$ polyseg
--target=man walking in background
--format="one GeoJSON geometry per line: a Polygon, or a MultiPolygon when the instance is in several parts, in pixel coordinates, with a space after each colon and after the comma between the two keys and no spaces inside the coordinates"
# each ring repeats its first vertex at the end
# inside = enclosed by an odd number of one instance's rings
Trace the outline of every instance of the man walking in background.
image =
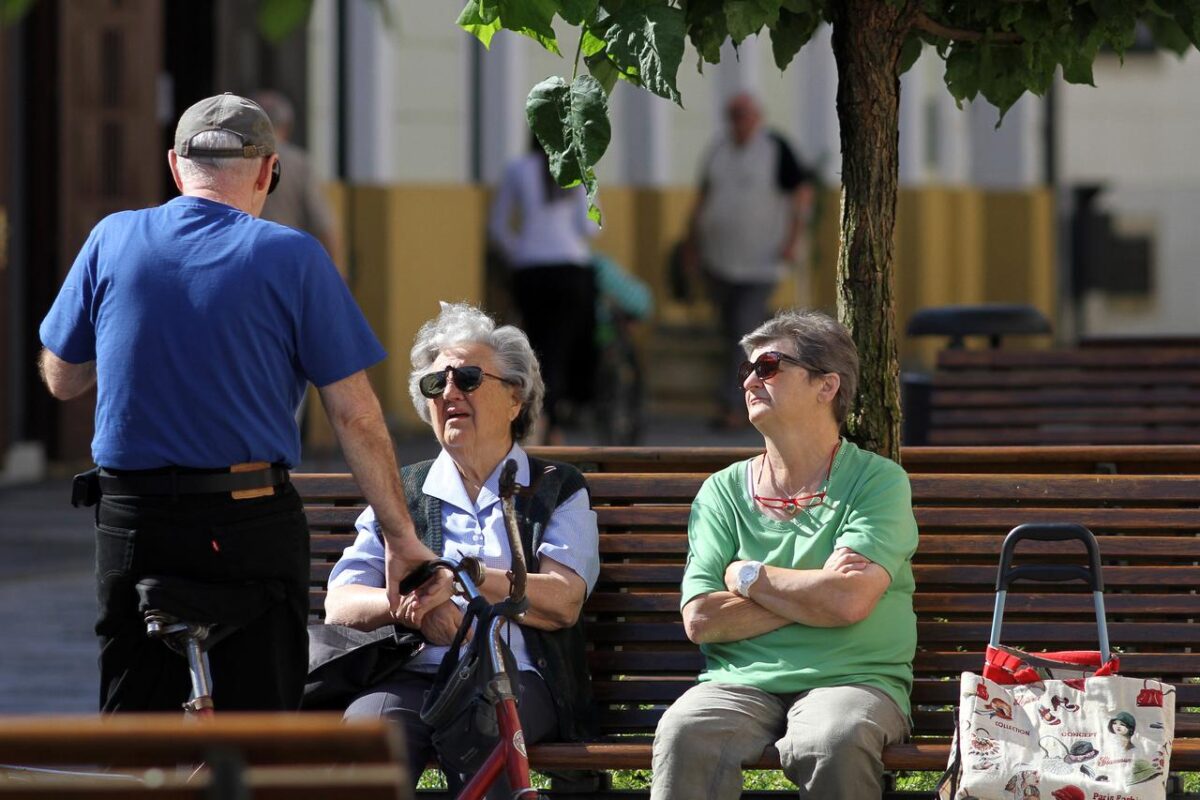
{"type": "Polygon", "coordinates": [[[282,169],[287,178],[268,198],[262,213],[262,218],[304,231],[315,237],[323,246],[341,273],[345,277],[344,257],[340,251],[341,241],[336,216],[322,192],[306,152],[291,142],[295,116],[293,105],[282,93],[271,90],[256,92],[253,98],[267,114],[275,131],[276,147],[282,169]]]}
{"type": "MultiPolygon", "coordinates": [[[[730,98],[726,108],[728,131],[711,147],[702,164],[700,190],[691,214],[684,253],[693,274],[702,270],[708,281],[727,353],[723,375],[735,375],[744,355],[737,341],[745,331],[753,330],[768,317],[767,302],[797,256],[797,250],[810,216],[813,201],[812,176],[782,137],[764,126],[761,106],[751,94],[742,93],[730,98]]],[[[724,430],[747,425],[741,388],[732,378],[718,392],[719,412],[713,423],[724,430]]]]}

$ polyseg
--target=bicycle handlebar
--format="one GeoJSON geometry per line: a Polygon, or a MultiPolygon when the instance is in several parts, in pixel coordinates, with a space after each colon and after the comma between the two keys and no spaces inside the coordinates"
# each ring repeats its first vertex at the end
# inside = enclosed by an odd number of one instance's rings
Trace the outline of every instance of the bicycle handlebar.
{"type": "Polygon", "coordinates": [[[515,498],[519,488],[516,482],[517,462],[511,458],[505,463],[500,476],[499,485],[502,508],[511,556],[511,581],[509,599],[518,603],[525,598],[527,579],[527,573],[523,548],[520,537],[515,507],[515,498]]]}
{"type": "Polygon", "coordinates": [[[438,568],[444,568],[448,569],[457,576],[467,575],[476,586],[483,584],[486,573],[482,562],[473,557],[465,557],[460,560],[448,558],[439,558],[422,563],[400,582],[399,589],[400,594],[407,594],[418,588],[432,577],[438,568]]]}

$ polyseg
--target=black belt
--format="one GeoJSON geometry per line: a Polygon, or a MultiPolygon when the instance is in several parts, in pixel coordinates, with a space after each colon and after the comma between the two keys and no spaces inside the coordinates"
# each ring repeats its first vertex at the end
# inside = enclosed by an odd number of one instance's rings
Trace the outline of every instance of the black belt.
{"type": "Polygon", "coordinates": [[[179,471],[131,473],[115,474],[101,468],[99,472],[99,482],[102,493],[106,495],[185,495],[242,491],[275,487],[288,482],[289,474],[286,467],[276,465],[264,469],[241,472],[201,472],[179,471]]]}

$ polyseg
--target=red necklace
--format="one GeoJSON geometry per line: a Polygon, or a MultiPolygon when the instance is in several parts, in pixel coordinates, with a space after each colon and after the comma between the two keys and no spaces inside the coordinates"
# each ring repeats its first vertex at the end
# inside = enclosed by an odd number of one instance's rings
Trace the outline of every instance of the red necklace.
{"type": "MultiPolygon", "coordinates": [[[[835,459],[841,444],[840,439],[832,448],[825,478],[822,483],[823,487],[820,491],[809,494],[795,494],[788,497],[769,497],[753,494],[753,499],[763,507],[793,513],[822,506],[827,495],[829,481],[832,473],[835,459]]],[[[755,482],[755,486],[762,478],[762,468],[760,467],[759,475],[755,482]]],[[[762,457],[764,464],[770,466],[765,452],[762,457]]],[[[771,475],[774,481],[773,468],[771,475]]]]}

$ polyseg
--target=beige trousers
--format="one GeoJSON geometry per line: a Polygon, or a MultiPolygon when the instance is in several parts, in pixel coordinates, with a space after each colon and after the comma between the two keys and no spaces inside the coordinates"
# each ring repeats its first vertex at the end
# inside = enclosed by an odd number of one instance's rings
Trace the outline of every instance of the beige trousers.
{"type": "Polygon", "coordinates": [[[776,745],[785,775],[799,787],[799,798],[815,800],[879,800],[882,793],[883,746],[902,741],[908,732],[908,720],[896,704],[884,691],[860,685],[817,689],[794,695],[775,695],[751,687],[731,684],[702,683],[690,689],[666,711],[658,726],[654,740],[651,800],[735,800],[742,791],[742,765],[757,760],[768,745],[776,745]]]}

